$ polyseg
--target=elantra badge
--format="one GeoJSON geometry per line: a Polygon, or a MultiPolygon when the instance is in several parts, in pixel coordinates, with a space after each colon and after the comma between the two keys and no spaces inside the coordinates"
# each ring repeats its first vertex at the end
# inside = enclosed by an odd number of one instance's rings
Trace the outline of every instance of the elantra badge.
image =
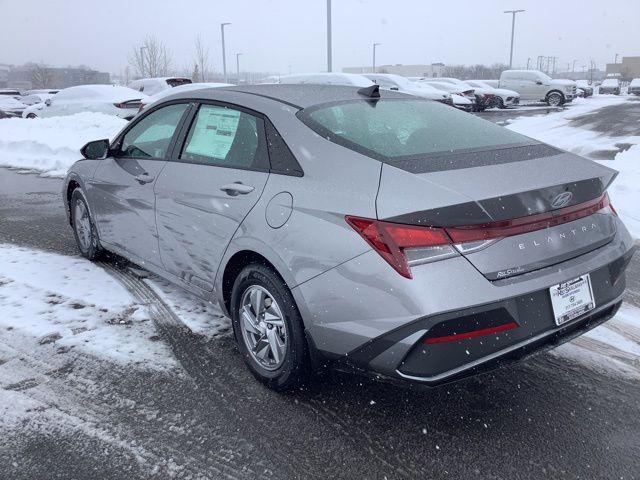
{"type": "Polygon", "coordinates": [[[561,193],[554,198],[551,203],[552,208],[561,208],[569,204],[572,198],[572,192],[568,191],[561,193]]]}

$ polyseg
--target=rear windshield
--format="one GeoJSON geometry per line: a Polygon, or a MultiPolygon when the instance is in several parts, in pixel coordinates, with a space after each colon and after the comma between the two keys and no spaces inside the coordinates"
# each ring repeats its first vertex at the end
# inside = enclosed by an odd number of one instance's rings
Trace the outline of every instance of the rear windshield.
{"type": "Polygon", "coordinates": [[[176,87],[182,85],[189,84],[193,83],[191,82],[193,81],[187,78],[172,78],[166,80],[167,84],[171,86],[172,87],[176,87]]]}
{"type": "Polygon", "coordinates": [[[331,141],[374,158],[391,163],[404,159],[492,149],[537,143],[535,141],[507,129],[440,103],[426,100],[412,99],[382,99],[378,100],[360,100],[314,106],[303,110],[298,114],[300,119],[316,132],[331,141]]]}

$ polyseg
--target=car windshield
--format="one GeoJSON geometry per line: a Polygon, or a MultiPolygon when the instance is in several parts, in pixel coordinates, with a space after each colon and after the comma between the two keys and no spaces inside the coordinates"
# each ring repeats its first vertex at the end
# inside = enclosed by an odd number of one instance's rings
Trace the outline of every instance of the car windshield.
{"type": "Polygon", "coordinates": [[[544,73],[540,72],[538,74],[539,79],[545,82],[551,82],[553,79],[548,75],[544,73]]]}
{"type": "Polygon", "coordinates": [[[454,152],[505,147],[534,143],[531,139],[489,122],[484,121],[436,102],[408,99],[383,99],[370,101],[352,101],[312,107],[302,111],[299,116],[307,125],[326,138],[351,149],[381,160],[415,156],[426,157],[435,154],[445,154],[454,152]]]}

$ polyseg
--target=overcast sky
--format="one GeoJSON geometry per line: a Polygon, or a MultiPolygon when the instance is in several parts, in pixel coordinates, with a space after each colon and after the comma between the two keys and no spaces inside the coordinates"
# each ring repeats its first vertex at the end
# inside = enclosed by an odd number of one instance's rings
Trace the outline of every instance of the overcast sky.
{"type": "MultiPolygon", "coordinates": [[[[235,70],[235,53],[240,51],[243,69],[287,73],[290,64],[294,72],[326,71],[326,0],[101,0],[0,0],[3,21],[0,30],[0,63],[19,64],[30,61],[59,66],[82,64],[117,74],[126,66],[128,53],[148,34],[158,36],[172,52],[175,67],[193,64],[194,36],[199,33],[211,50],[211,59],[216,70],[221,71],[220,22],[231,22],[226,35],[228,65],[235,70]]],[[[371,65],[371,42],[381,43],[377,50],[377,64],[413,64],[439,62],[454,64],[508,62],[511,19],[503,10],[527,9],[516,19],[515,66],[525,65],[529,56],[534,64],[538,55],[557,56],[562,67],[576,58],[578,70],[592,58],[601,66],[613,61],[615,54],[640,56],[640,0],[454,0],[333,0],[333,69],[338,70],[345,66],[371,65]]]]}

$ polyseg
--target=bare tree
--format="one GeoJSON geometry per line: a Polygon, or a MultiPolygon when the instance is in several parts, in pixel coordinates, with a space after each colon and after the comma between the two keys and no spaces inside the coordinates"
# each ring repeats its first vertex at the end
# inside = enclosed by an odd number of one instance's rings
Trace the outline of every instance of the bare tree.
{"type": "Polygon", "coordinates": [[[206,74],[209,68],[209,47],[205,47],[202,43],[200,35],[198,34],[195,40],[195,64],[199,71],[200,78],[195,77],[195,73],[192,81],[196,82],[199,81],[206,82],[206,74]]]}
{"type": "MultiPolygon", "coordinates": [[[[198,63],[195,63],[194,66],[191,76],[192,80],[197,82],[202,77],[201,73],[199,69],[198,63]]],[[[204,81],[204,78],[201,79],[204,81]]]]}
{"type": "Polygon", "coordinates": [[[34,88],[40,88],[42,89],[51,88],[54,78],[54,71],[43,64],[34,64],[31,70],[31,81],[34,88]]]}
{"type": "Polygon", "coordinates": [[[172,56],[165,45],[154,36],[147,36],[141,45],[134,47],[129,57],[129,63],[138,73],[142,77],[156,77],[168,75],[172,65],[172,56]]]}

